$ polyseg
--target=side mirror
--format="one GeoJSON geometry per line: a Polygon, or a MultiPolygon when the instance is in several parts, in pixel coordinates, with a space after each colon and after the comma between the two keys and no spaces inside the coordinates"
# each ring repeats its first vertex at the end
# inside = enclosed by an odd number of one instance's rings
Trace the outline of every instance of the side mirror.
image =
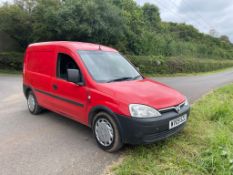
{"type": "Polygon", "coordinates": [[[77,69],[67,69],[68,79],[68,81],[72,82],[76,84],[81,84],[82,83],[81,80],[81,75],[79,70],[77,69]]]}

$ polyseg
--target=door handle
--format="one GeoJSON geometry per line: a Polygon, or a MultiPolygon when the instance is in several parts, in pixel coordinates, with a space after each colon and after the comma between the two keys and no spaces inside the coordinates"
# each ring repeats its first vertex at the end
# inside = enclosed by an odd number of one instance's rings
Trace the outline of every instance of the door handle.
{"type": "Polygon", "coordinates": [[[58,88],[58,86],[54,84],[52,86],[54,90],[57,90],[58,88]]]}

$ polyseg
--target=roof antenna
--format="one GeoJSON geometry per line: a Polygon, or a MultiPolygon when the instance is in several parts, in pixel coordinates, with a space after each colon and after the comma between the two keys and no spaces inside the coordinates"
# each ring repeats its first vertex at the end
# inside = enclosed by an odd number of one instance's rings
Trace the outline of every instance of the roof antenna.
{"type": "Polygon", "coordinates": [[[101,48],[101,45],[99,45],[99,50],[103,50],[101,48]]]}

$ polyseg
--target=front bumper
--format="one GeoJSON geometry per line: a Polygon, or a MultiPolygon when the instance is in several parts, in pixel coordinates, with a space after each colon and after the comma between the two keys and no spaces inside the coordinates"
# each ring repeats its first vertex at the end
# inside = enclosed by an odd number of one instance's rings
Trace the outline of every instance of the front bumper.
{"type": "Polygon", "coordinates": [[[162,113],[162,116],[155,118],[150,118],[144,119],[128,117],[120,115],[117,115],[117,118],[123,142],[125,143],[134,144],[146,144],[156,142],[156,141],[164,139],[180,131],[184,126],[186,122],[174,128],[169,130],[169,121],[185,114],[187,114],[187,118],[188,118],[190,110],[190,106],[185,106],[178,114],[177,112],[173,110],[162,113]]]}

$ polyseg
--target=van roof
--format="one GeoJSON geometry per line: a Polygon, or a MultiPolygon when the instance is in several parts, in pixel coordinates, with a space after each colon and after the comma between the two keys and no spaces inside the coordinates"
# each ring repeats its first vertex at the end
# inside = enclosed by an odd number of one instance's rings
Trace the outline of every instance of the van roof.
{"type": "Polygon", "coordinates": [[[114,49],[109,47],[97,44],[89,43],[79,42],[63,41],[52,41],[50,42],[43,42],[30,44],[28,47],[28,49],[38,48],[45,48],[53,46],[62,46],[68,48],[72,50],[98,50],[109,51],[116,52],[118,51],[114,49]]]}

